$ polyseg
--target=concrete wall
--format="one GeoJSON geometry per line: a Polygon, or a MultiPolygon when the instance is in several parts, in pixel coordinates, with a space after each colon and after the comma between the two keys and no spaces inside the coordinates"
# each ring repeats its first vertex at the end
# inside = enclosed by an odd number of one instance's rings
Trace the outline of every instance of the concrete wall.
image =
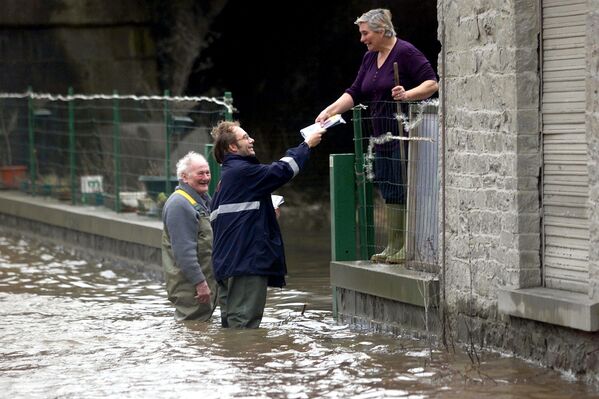
{"type": "Polygon", "coordinates": [[[129,268],[134,268],[148,275],[158,281],[162,280],[161,238],[162,232],[162,222],[158,219],[140,216],[133,213],[118,213],[103,207],[75,206],[46,197],[33,197],[22,193],[10,191],[0,191],[0,229],[4,229],[9,233],[19,232],[69,247],[85,258],[106,259],[129,268]]]}

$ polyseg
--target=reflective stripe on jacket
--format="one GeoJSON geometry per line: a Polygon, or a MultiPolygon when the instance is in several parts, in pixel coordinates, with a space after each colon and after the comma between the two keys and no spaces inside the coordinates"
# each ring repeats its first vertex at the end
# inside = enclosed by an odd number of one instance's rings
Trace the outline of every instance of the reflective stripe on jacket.
{"type": "Polygon", "coordinates": [[[285,285],[286,268],[283,241],[271,199],[271,193],[288,182],[302,170],[309,158],[310,149],[305,142],[297,147],[288,150],[285,157],[270,164],[262,164],[253,156],[248,157],[227,153],[223,162],[219,187],[213,198],[211,220],[214,235],[213,250],[213,265],[216,279],[220,281],[233,276],[254,275],[269,276],[269,285],[280,287],[285,285]]]}

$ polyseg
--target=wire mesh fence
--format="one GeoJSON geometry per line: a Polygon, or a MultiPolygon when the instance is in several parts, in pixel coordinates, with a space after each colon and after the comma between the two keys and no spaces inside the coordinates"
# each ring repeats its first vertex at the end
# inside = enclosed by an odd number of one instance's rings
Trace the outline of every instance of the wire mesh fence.
{"type": "MultiPolygon", "coordinates": [[[[0,158],[3,187],[19,189],[33,195],[50,196],[76,204],[103,205],[118,212],[131,211],[159,217],[160,205],[176,186],[175,163],[190,150],[205,154],[206,144],[212,144],[211,128],[223,119],[232,120],[232,100],[230,94],[217,98],[195,98],[160,96],[144,97],[125,95],[81,95],[55,96],[29,92],[21,94],[0,93],[0,158]]],[[[438,145],[437,102],[429,101],[418,103],[372,103],[354,108],[355,179],[357,187],[358,242],[360,258],[390,263],[404,263],[420,270],[436,271],[438,244],[438,145]]],[[[315,152],[312,168],[278,194],[295,193],[289,199],[306,208],[306,198],[325,198],[328,190],[326,161],[327,150],[315,152]],[[306,197],[310,189],[317,194],[306,197]]],[[[279,159],[284,148],[300,144],[299,128],[266,132],[262,160],[279,159]]],[[[337,151],[342,129],[334,128],[326,135],[337,151]]],[[[317,208],[318,219],[326,219],[326,209],[317,208]]],[[[300,126],[306,122],[295,121],[300,126]]]]}
{"type": "Polygon", "coordinates": [[[356,153],[364,151],[363,171],[358,160],[356,171],[358,188],[358,216],[359,248],[358,252],[376,262],[392,263],[403,263],[420,271],[437,272],[438,232],[438,206],[439,188],[438,165],[438,105],[436,100],[416,103],[376,102],[357,107],[354,114],[356,153]]]}
{"type": "Polygon", "coordinates": [[[104,205],[118,212],[132,210],[155,214],[160,204],[178,183],[174,173],[176,161],[189,151],[204,153],[205,144],[211,143],[210,130],[218,121],[231,118],[232,106],[230,96],[221,98],[152,96],[85,95],[53,96],[29,92],[24,94],[0,94],[0,129],[5,143],[0,154],[3,169],[18,168],[20,175],[2,180],[5,187],[20,189],[30,194],[51,196],[75,203],[104,205]]]}

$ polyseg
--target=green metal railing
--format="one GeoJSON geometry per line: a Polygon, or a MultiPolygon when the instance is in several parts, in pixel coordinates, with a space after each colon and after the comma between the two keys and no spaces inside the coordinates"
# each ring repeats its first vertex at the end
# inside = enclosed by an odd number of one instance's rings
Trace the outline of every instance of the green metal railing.
{"type": "MultiPolygon", "coordinates": [[[[120,191],[121,183],[120,185],[121,169],[120,134],[120,125],[121,117],[120,119],[119,101],[118,97],[113,99],[113,147],[114,177],[114,185],[115,189],[114,191],[115,199],[114,204],[116,212],[121,212],[121,202],[120,197],[121,189],[120,191]]],[[[114,95],[119,95],[115,90],[114,95]]],[[[168,118],[165,121],[168,126],[168,118]]]]}
{"type": "MultiPolygon", "coordinates": [[[[76,135],[75,124],[75,111],[74,102],[70,101],[68,104],[68,123],[69,145],[69,179],[71,191],[72,193],[76,192],[77,183],[76,164],[75,133],[76,135]]],[[[68,93],[71,97],[74,93],[73,88],[69,88],[68,93]]],[[[75,196],[72,197],[72,202],[75,203],[75,196]]]]}
{"type": "Polygon", "coordinates": [[[330,196],[331,218],[332,245],[331,259],[335,261],[356,260],[356,220],[355,216],[356,210],[356,181],[354,171],[355,154],[332,154],[329,159],[330,173],[330,196]]]}
{"type": "Polygon", "coordinates": [[[353,109],[354,132],[355,160],[354,169],[356,177],[356,182],[358,197],[358,221],[360,237],[360,259],[369,259],[374,252],[374,247],[372,244],[374,241],[374,218],[372,202],[373,201],[372,192],[372,183],[366,179],[364,157],[362,130],[362,113],[363,107],[359,106],[353,109]]]}
{"type": "Polygon", "coordinates": [[[381,184],[387,184],[388,189],[405,192],[399,201],[406,207],[406,223],[401,228],[406,255],[405,262],[424,271],[434,271],[437,266],[436,254],[437,250],[438,212],[437,201],[439,189],[437,172],[438,150],[437,102],[433,101],[409,103],[382,102],[356,106],[353,110],[354,154],[339,154],[330,156],[330,172],[332,260],[369,260],[373,254],[385,248],[392,226],[385,211],[385,201],[380,190],[381,184]],[[397,181],[382,181],[376,175],[374,166],[378,161],[383,165],[395,158],[386,152],[376,150],[381,147],[401,149],[401,170],[395,171],[405,177],[397,177],[397,181]],[[407,154],[402,144],[408,148],[407,154]]]}
{"type": "MultiPolygon", "coordinates": [[[[220,166],[214,157],[213,150],[214,144],[206,144],[204,156],[208,161],[211,173],[211,180],[209,186],[209,194],[213,195],[219,180],[220,180],[220,166]]],[[[231,107],[226,111],[224,116],[226,121],[233,121],[233,113],[229,110],[232,109],[233,100],[231,92],[225,92],[224,99],[225,103],[229,104],[231,107]]]]}
{"type": "MultiPolygon", "coordinates": [[[[27,120],[29,143],[28,150],[29,148],[29,167],[30,179],[33,190],[35,192],[36,183],[37,179],[36,171],[37,169],[36,165],[35,146],[35,121],[33,107],[33,102],[31,96],[27,100],[28,117],[27,120]]],[[[31,91],[31,88],[28,89],[31,91]]]]}
{"type": "MultiPolygon", "coordinates": [[[[119,212],[132,210],[131,201],[149,199],[155,203],[170,194],[176,184],[174,163],[189,150],[210,153],[212,139],[209,132],[220,119],[232,120],[233,100],[230,91],[220,98],[196,97],[170,97],[167,90],[163,96],[145,96],[119,95],[116,91],[111,95],[76,95],[71,88],[66,96],[34,93],[30,88],[27,93],[0,93],[0,136],[8,144],[0,147],[0,166],[26,165],[27,173],[19,177],[18,188],[32,195],[48,195],[69,201],[73,204],[104,204],[119,212]],[[85,181],[91,181],[89,188],[84,185],[85,181]]],[[[219,175],[218,164],[211,162],[214,185],[219,175]]]]}

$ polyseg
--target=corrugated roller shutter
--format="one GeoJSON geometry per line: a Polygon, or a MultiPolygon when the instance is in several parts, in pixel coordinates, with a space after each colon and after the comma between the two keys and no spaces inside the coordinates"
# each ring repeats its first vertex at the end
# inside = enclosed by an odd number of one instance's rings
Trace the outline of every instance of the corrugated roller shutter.
{"type": "Polygon", "coordinates": [[[545,286],[576,292],[588,293],[589,226],[587,205],[588,193],[588,161],[585,128],[585,34],[587,9],[586,0],[543,0],[542,38],[543,42],[542,65],[542,123],[544,168],[543,177],[543,217],[544,243],[543,266],[545,286]]]}

